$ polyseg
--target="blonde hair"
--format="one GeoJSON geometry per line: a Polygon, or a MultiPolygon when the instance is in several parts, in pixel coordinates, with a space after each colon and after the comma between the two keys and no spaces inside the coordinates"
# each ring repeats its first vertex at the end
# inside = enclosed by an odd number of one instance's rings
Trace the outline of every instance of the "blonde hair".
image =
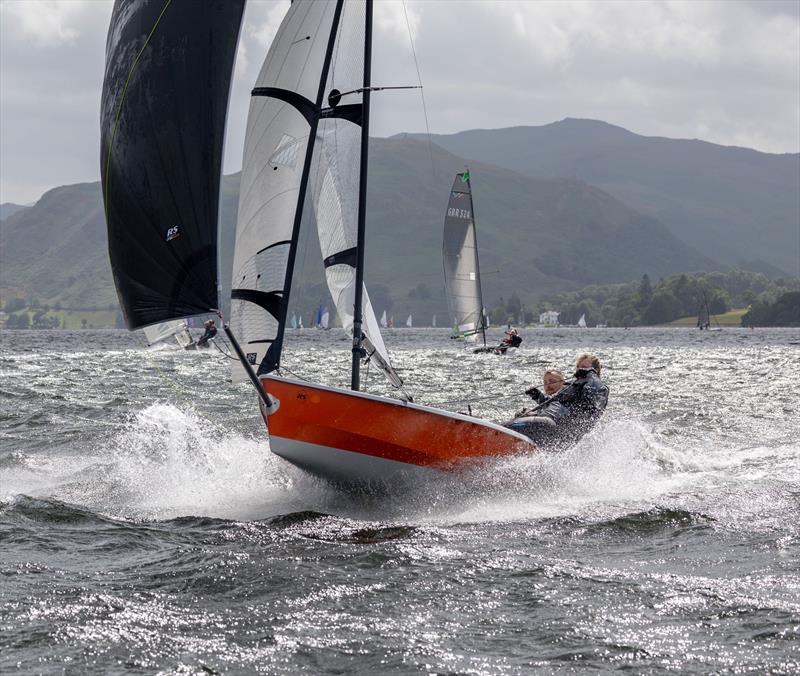
{"type": "Polygon", "coordinates": [[[599,377],[601,373],[601,366],[600,361],[598,357],[592,353],[582,353],[576,361],[576,364],[580,362],[585,359],[590,359],[593,368],[599,377]]]}

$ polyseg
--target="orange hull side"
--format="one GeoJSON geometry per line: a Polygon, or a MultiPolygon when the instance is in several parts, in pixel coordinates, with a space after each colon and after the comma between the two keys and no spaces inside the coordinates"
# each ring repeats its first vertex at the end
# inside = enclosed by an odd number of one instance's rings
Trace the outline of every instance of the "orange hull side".
{"type": "Polygon", "coordinates": [[[535,450],[535,446],[522,436],[487,423],[393,400],[269,377],[261,380],[265,391],[280,402],[278,410],[266,417],[270,435],[300,442],[362,454],[412,465],[445,469],[465,460],[535,450]]]}

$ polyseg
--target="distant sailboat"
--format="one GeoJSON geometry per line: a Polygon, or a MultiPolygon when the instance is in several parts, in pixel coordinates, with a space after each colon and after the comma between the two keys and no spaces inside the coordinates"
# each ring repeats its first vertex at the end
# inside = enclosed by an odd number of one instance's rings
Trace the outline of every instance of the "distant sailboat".
{"type": "Polygon", "coordinates": [[[406,327],[411,328],[412,328],[413,324],[412,319],[412,315],[409,315],[406,321],[406,327]]]}
{"type": "Polygon", "coordinates": [[[290,323],[290,327],[293,329],[297,329],[298,327],[298,322],[296,314],[293,313],[290,323]]]}
{"type": "Polygon", "coordinates": [[[587,326],[586,320],[585,318],[585,314],[582,314],[578,321],[577,326],[580,328],[586,328],[587,326]]]}
{"type": "Polygon", "coordinates": [[[323,330],[328,330],[329,326],[330,314],[327,308],[320,305],[318,308],[315,318],[315,328],[323,330]]]}
{"type": "Polygon", "coordinates": [[[715,331],[722,331],[722,327],[720,327],[718,322],[711,312],[705,291],[702,292],[703,302],[700,311],[698,314],[697,326],[700,330],[715,331]],[[712,327],[712,319],[714,323],[712,327]]]}
{"type": "Polygon", "coordinates": [[[385,310],[384,310],[381,317],[380,322],[381,327],[383,328],[387,328],[388,326],[387,314],[385,310]]]}
{"type": "Polygon", "coordinates": [[[174,338],[178,345],[184,348],[188,348],[194,346],[194,340],[188,330],[188,326],[185,319],[159,323],[148,326],[143,329],[147,342],[149,346],[174,338]]]}
{"type": "Polygon", "coordinates": [[[432,318],[432,327],[434,327],[434,329],[437,325],[436,320],[436,315],[434,314],[432,318]]]}
{"type": "Polygon", "coordinates": [[[474,221],[473,206],[469,171],[456,174],[450,194],[450,198],[445,216],[443,240],[443,263],[446,295],[453,328],[452,338],[460,339],[466,342],[475,342],[479,335],[486,346],[485,325],[478,256],[476,227],[474,221]]]}

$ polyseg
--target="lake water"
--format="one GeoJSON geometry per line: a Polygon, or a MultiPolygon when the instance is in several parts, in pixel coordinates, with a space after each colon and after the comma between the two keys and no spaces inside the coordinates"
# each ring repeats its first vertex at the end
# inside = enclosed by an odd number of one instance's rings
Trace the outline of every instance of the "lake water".
{"type": "MultiPolygon", "coordinates": [[[[584,349],[600,354],[612,399],[600,425],[567,453],[502,459],[464,474],[370,496],[339,491],[272,455],[251,385],[228,383],[228,360],[221,352],[191,353],[169,348],[147,349],[141,336],[121,331],[3,332],[0,343],[0,672],[59,674],[166,673],[360,673],[503,674],[630,670],[648,673],[797,673],[800,668],[800,332],[796,330],[589,329],[525,330],[522,350],[510,357],[478,356],[459,350],[442,329],[388,330],[385,340],[417,401],[502,421],[526,402],[521,392],[553,365],[567,371],[584,349]]],[[[341,386],[349,382],[349,343],[340,332],[293,331],[284,366],[293,374],[341,386]]],[[[379,374],[368,375],[368,390],[383,391],[379,374]]]]}

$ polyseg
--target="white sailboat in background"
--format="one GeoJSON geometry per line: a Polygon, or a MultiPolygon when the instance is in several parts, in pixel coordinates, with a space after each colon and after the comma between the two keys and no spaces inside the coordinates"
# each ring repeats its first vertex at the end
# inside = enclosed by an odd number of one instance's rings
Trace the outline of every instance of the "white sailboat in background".
{"type": "Polygon", "coordinates": [[[147,339],[148,346],[167,341],[173,337],[179,346],[185,349],[192,347],[195,343],[188,329],[187,321],[184,319],[164,322],[144,327],[143,331],[147,339]]]}
{"type": "Polygon", "coordinates": [[[387,328],[388,326],[387,314],[385,310],[384,310],[381,317],[380,322],[381,327],[383,328],[387,328]]]}
{"type": "Polygon", "coordinates": [[[716,318],[711,312],[706,293],[703,290],[702,295],[703,300],[702,302],[701,309],[698,315],[697,326],[701,330],[718,332],[723,330],[716,318]]]}
{"type": "Polygon", "coordinates": [[[434,329],[437,325],[436,320],[436,315],[434,314],[432,318],[432,326],[434,329]]]}
{"type": "Polygon", "coordinates": [[[578,321],[577,326],[580,328],[587,328],[586,317],[585,319],[585,314],[582,314],[578,321]]]}
{"type": "Polygon", "coordinates": [[[412,328],[413,324],[412,317],[412,315],[409,315],[406,321],[406,327],[408,328],[412,328]]]}
{"type": "Polygon", "coordinates": [[[293,329],[297,329],[298,327],[298,322],[296,314],[293,313],[292,316],[290,323],[290,327],[293,329]]]}

